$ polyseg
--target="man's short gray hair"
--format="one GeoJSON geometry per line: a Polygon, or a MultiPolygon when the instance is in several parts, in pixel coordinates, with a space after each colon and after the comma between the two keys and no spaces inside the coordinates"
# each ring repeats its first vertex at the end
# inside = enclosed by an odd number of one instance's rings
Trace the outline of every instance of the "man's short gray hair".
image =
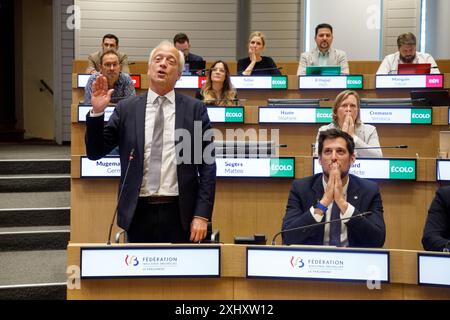
{"type": "Polygon", "coordinates": [[[173,48],[176,50],[177,50],[179,56],[178,59],[178,70],[180,74],[183,72],[185,63],[184,54],[175,47],[172,42],[165,40],[164,40],[153,49],[150,54],[148,63],[150,64],[157,49],[161,48],[163,46],[168,46],[173,48]]]}

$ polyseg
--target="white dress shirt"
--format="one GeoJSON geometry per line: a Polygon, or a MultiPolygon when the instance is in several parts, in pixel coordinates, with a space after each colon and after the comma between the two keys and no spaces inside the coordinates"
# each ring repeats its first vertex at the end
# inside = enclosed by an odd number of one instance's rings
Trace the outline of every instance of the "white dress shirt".
{"type": "MultiPolygon", "coordinates": [[[[397,50],[397,52],[386,56],[383,60],[376,73],[377,74],[398,74],[398,65],[400,61],[400,54],[397,50]]],[[[430,54],[424,53],[416,52],[416,56],[412,63],[431,63],[431,68],[430,73],[440,73],[439,69],[437,68],[437,64],[434,59],[430,54]]]]}
{"type": "MultiPolygon", "coordinates": [[[[348,238],[346,222],[349,220],[341,221],[341,245],[345,247],[349,246],[348,238]]],[[[340,212],[340,219],[346,218],[350,218],[353,214],[355,210],[354,206],[348,203],[348,207],[345,213],[340,212]]],[[[323,245],[329,245],[330,235],[330,223],[324,225],[324,236],[323,245]]],[[[317,214],[314,213],[314,209],[313,205],[310,209],[311,214],[317,223],[321,222],[323,218],[323,215],[317,214]]],[[[334,201],[329,205],[325,215],[325,221],[330,221],[332,208],[334,201]]],[[[346,184],[343,186],[344,198],[347,199],[347,192],[350,176],[348,176],[349,178],[346,184]]],[[[322,178],[323,186],[324,190],[326,190],[327,183],[325,181],[324,175],[322,178]]]]}
{"type": "Polygon", "coordinates": [[[164,112],[164,122],[163,145],[161,167],[161,177],[159,190],[155,193],[150,193],[149,178],[149,170],[151,170],[150,156],[151,152],[152,142],[158,95],[149,88],[146,108],[145,123],[144,159],[143,178],[139,196],[143,197],[150,196],[178,196],[177,166],[175,144],[175,94],[174,89],[165,95],[166,98],[162,105],[164,112]]]}

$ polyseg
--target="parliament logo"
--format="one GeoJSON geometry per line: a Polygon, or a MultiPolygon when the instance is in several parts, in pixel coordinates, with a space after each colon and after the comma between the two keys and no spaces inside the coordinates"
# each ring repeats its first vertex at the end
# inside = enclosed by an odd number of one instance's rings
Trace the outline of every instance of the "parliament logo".
{"type": "Polygon", "coordinates": [[[300,268],[300,269],[304,267],[305,265],[302,258],[300,257],[298,257],[292,256],[290,262],[290,263],[293,268],[300,268]]]}
{"type": "Polygon", "coordinates": [[[128,267],[135,267],[139,265],[139,261],[137,257],[135,256],[131,256],[127,255],[125,258],[125,262],[128,267]]]}

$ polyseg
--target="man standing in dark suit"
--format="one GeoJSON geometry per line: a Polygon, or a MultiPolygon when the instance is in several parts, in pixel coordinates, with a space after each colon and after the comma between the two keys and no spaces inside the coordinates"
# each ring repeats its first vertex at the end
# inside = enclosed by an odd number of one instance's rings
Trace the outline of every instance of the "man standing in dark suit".
{"type": "Polygon", "coordinates": [[[146,94],[120,101],[106,126],[104,126],[104,110],[110,101],[113,90],[108,90],[106,78],[99,76],[93,84],[92,97],[91,101],[93,108],[87,115],[86,148],[89,159],[96,160],[106,155],[119,144],[121,166],[121,175],[119,190],[123,188],[118,207],[118,225],[126,231],[129,242],[168,242],[179,243],[192,241],[197,242],[205,238],[207,231],[207,222],[211,221],[215,192],[216,169],[211,126],[206,107],[199,100],[176,93],[174,87],[181,74],[184,64],[183,54],[174,47],[172,43],[164,41],[153,50],[150,55],[148,72],[149,90],[146,94]],[[124,177],[129,164],[128,174],[125,181],[124,177]]]}
{"type": "Polygon", "coordinates": [[[445,186],[438,189],[434,199],[429,208],[423,234],[422,243],[425,250],[430,251],[442,251],[445,249],[449,250],[450,244],[450,186],[445,186]]]}
{"type": "Polygon", "coordinates": [[[355,160],[354,147],[354,142],[351,136],[344,132],[336,129],[331,129],[320,133],[318,143],[319,162],[322,167],[323,173],[297,180],[293,182],[289,196],[282,229],[285,230],[337,219],[348,218],[361,213],[371,211],[370,215],[299,230],[283,233],[283,244],[324,245],[358,247],[382,247],[385,240],[385,229],[381,196],[377,184],[371,181],[349,174],[349,169],[355,160]]]}

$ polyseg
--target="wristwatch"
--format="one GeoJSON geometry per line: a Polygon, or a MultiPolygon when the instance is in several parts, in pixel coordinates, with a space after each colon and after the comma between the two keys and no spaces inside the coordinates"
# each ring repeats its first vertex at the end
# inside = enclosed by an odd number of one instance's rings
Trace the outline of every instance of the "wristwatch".
{"type": "Polygon", "coordinates": [[[324,205],[319,202],[321,201],[317,201],[317,203],[312,207],[319,209],[325,214],[327,212],[328,208],[324,205]]]}

